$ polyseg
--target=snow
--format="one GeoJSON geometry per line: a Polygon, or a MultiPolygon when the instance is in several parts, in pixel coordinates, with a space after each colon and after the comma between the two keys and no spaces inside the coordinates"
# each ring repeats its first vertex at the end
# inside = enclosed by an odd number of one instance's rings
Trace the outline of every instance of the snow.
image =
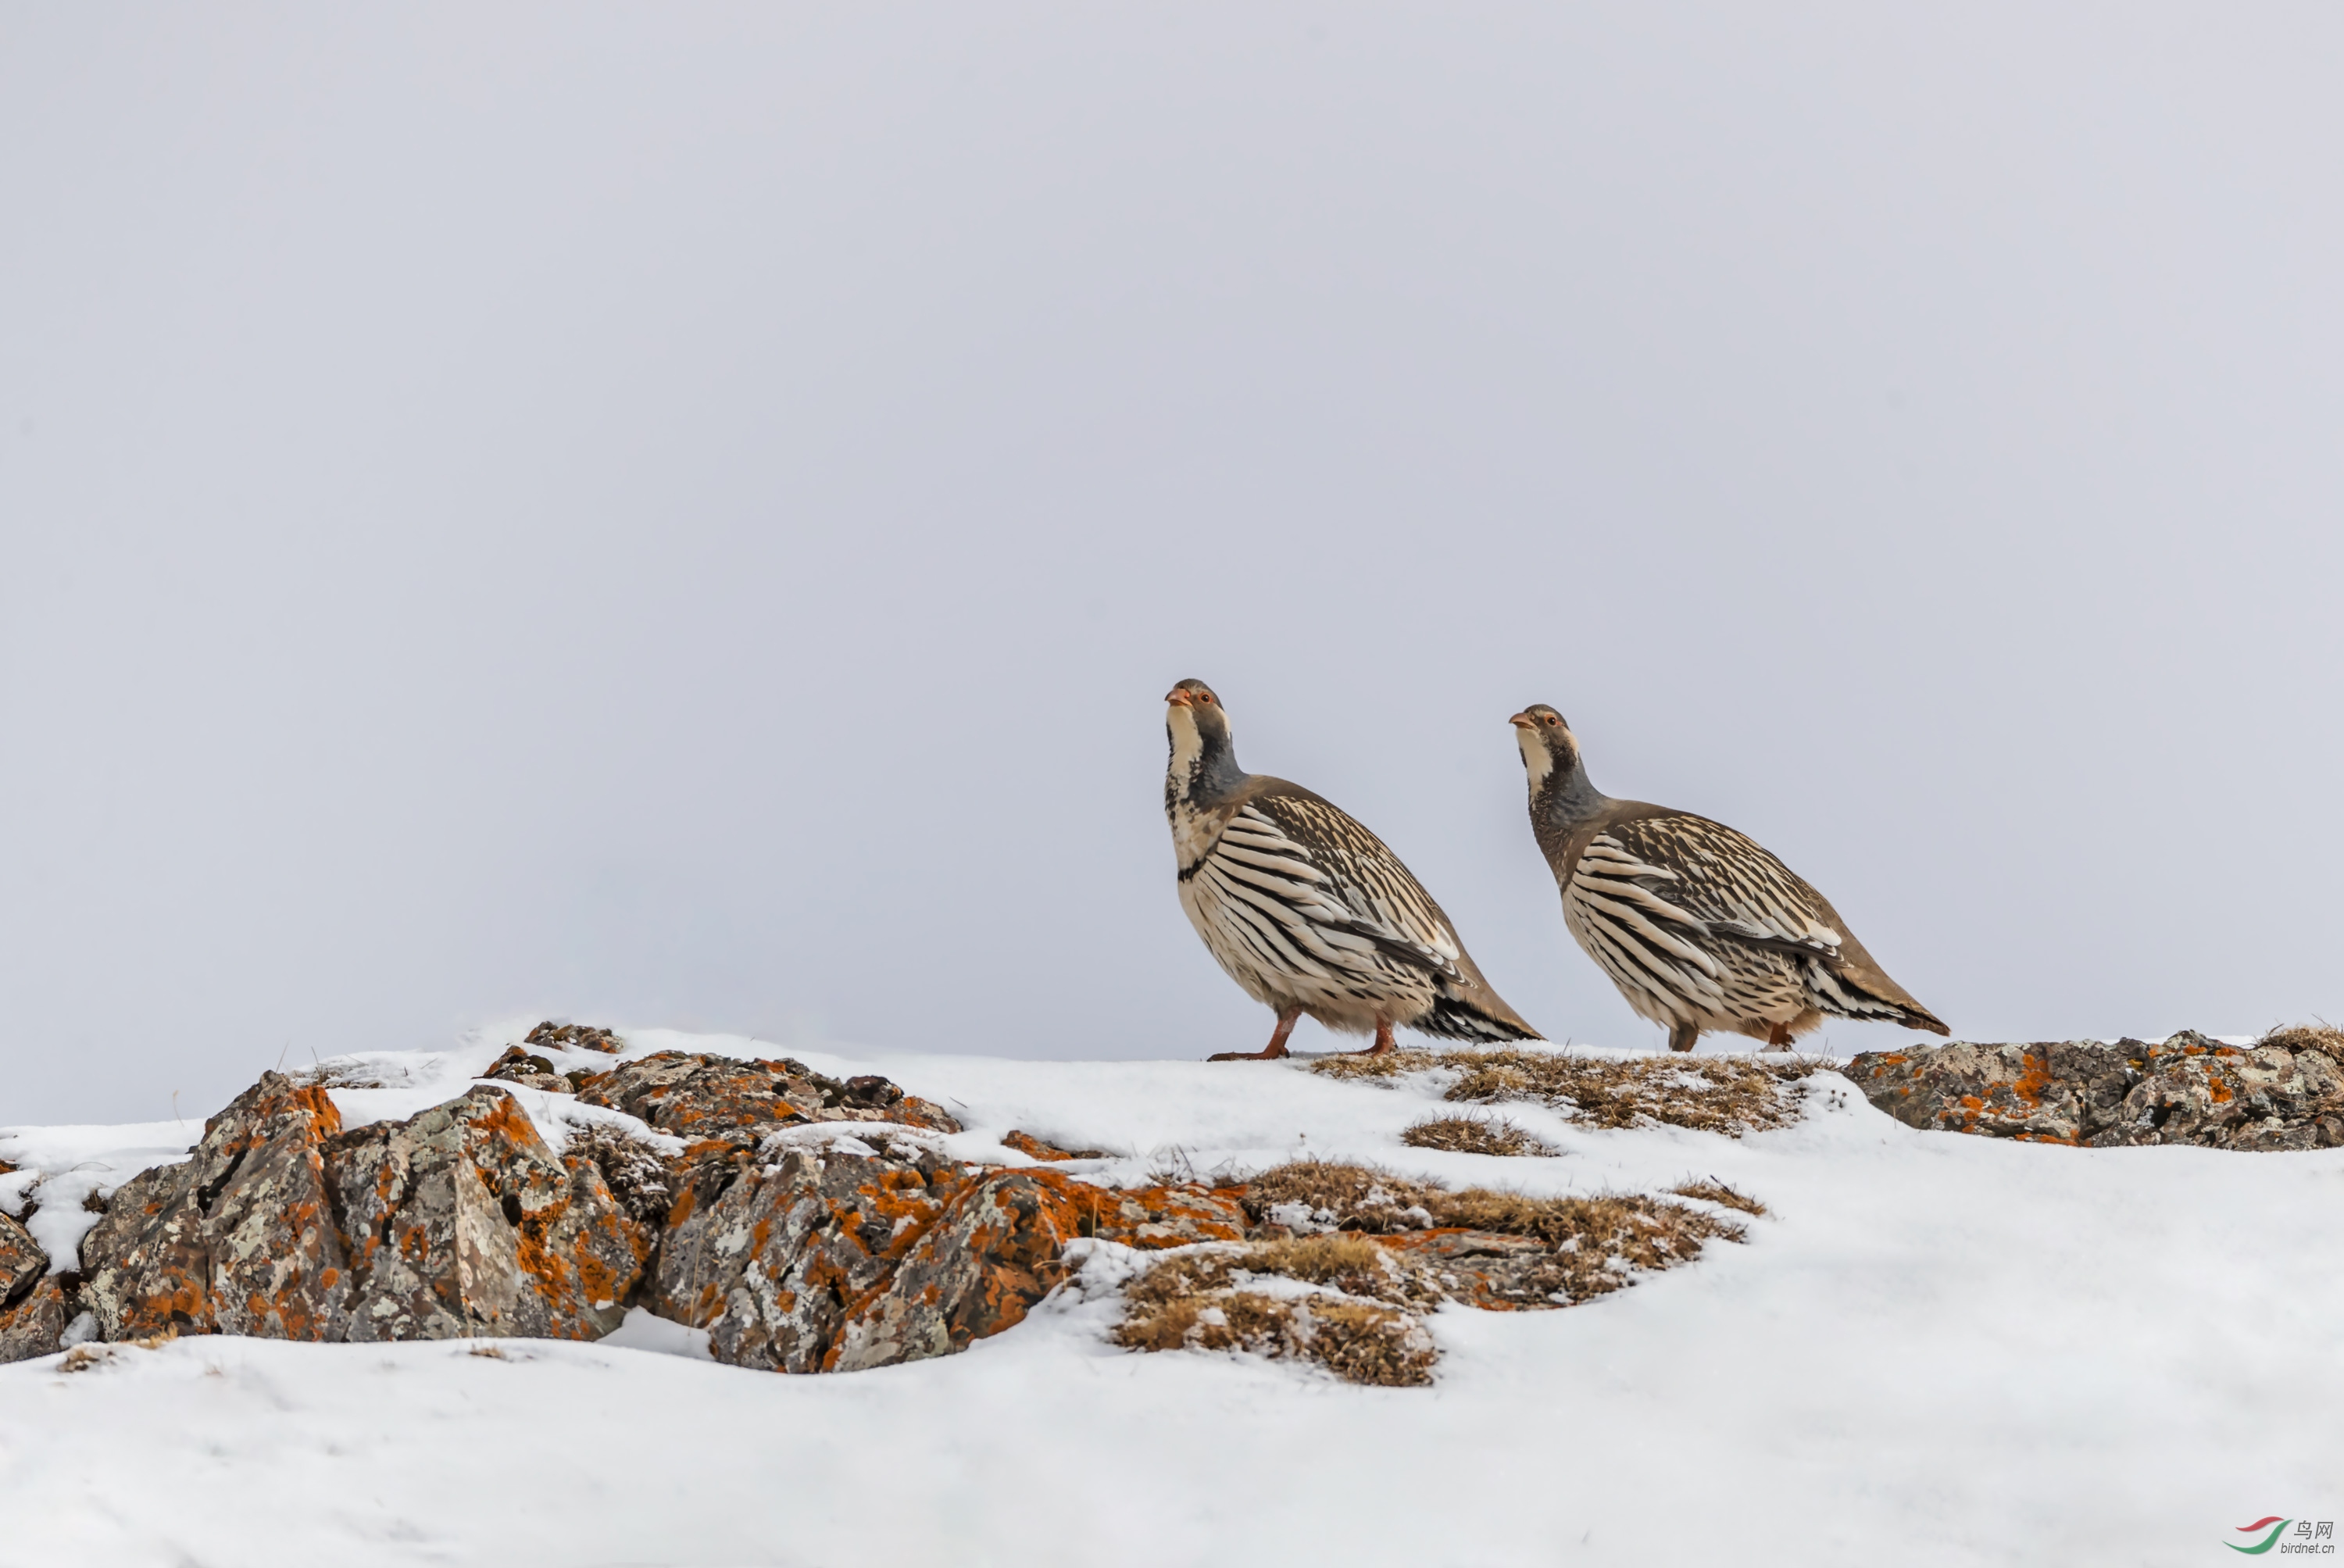
{"type": "MultiPolygon", "coordinates": [[[[1430,1390],[1357,1389],[1301,1368],[1232,1355],[1124,1353],[1106,1341],[1129,1254],[1093,1243],[1076,1279],[1019,1327],[954,1358],[849,1375],[793,1378],[710,1364],[704,1337],[639,1313],[602,1342],[323,1346],[215,1338],[111,1351],[76,1373],[52,1358],[0,1371],[0,1564],[353,1563],[1050,1564],[1629,1563],[1672,1553],[1739,1561],[1925,1563],[2205,1560],[2245,1520],[2344,1513],[2344,1151],[2253,1156],[2178,1148],[2087,1151],[1908,1130],[1827,1074],[1796,1125],[1738,1140],[1672,1128],[1590,1131],[1533,1106],[1507,1111],[1564,1157],[1518,1160],[1409,1148],[1397,1135],[1440,1105],[1436,1083],[1343,1084],[1288,1063],[1041,1063],[937,1055],[833,1055],[649,1029],[629,1034],[629,1056],[670,1047],[798,1057],[825,1074],[882,1073],[955,1111],[969,1130],[944,1141],[955,1156],[1024,1164],[997,1142],[1012,1128],[1112,1156],[1082,1169],[1111,1183],[1166,1168],[1238,1172],[1302,1154],[1376,1160],[1403,1173],[1547,1192],[1647,1191],[1712,1175],[1770,1204],[1748,1239],[1584,1306],[1546,1313],[1441,1310],[1431,1325],[1443,1357],[1430,1390]]],[[[385,1087],[335,1089],[346,1118],[409,1114],[461,1091],[507,1042],[494,1030],[450,1051],[328,1064],[385,1087]]],[[[143,1149],[174,1157],[193,1138],[157,1128],[10,1130],[0,1158],[103,1150],[116,1181],[143,1149]]],[[[529,1108],[542,1127],[568,1116],[551,1095],[529,1108]]]]}
{"type": "Polygon", "coordinates": [[[120,1185],[146,1168],[183,1161],[204,1132],[200,1119],[112,1126],[0,1127],[0,1159],[19,1168],[0,1178],[0,1209],[20,1219],[51,1259],[50,1273],[70,1272],[77,1266],[79,1244],[101,1216],[86,1205],[90,1199],[107,1199],[120,1185]]]}

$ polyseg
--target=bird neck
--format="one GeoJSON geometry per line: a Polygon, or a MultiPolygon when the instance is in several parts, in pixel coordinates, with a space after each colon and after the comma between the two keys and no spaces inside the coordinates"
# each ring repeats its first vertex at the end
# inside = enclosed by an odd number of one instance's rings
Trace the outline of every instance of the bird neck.
{"type": "Polygon", "coordinates": [[[1567,768],[1558,767],[1542,781],[1531,802],[1531,816],[1542,843],[1551,833],[1559,840],[1567,836],[1571,829],[1591,819],[1612,802],[1591,784],[1582,760],[1573,754],[1567,768]]]}
{"type": "Polygon", "coordinates": [[[1227,734],[1182,726],[1189,732],[1186,735],[1175,729],[1166,783],[1167,806],[1207,807],[1238,793],[1249,777],[1235,759],[1233,744],[1227,734]]]}

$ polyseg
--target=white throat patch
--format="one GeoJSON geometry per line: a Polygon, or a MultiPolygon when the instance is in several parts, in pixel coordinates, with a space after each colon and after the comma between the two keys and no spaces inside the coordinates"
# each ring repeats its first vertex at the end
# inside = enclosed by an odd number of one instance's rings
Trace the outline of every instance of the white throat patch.
{"type": "Polygon", "coordinates": [[[1188,708],[1167,705],[1167,723],[1172,744],[1167,773],[1173,778],[1185,780],[1192,777],[1202,751],[1202,739],[1193,713],[1188,708]]]}
{"type": "Polygon", "coordinates": [[[1517,728],[1517,737],[1528,774],[1529,788],[1534,795],[1555,769],[1553,758],[1545,741],[1533,731],[1517,728]]]}

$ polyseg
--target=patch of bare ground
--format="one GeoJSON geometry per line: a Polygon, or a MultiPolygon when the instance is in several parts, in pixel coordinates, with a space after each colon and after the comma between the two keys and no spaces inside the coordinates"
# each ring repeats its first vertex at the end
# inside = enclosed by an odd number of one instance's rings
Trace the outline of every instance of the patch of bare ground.
{"type": "MultiPolygon", "coordinates": [[[[1743,1239],[1741,1221],[1656,1194],[1548,1198],[1481,1188],[1456,1190],[1368,1166],[1299,1160],[1264,1171],[1248,1181],[1242,1202],[1257,1227],[1249,1241],[1184,1249],[1157,1262],[1125,1290],[1127,1315],[1116,1340],[1133,1350],[1232,1349],[1313,1361],[1349,1381],[1405,1386],[1429,1381],[1437,1353],[1419,1315],[1446,1301],[1500,1310],[1570,1306],[1632,1284],[1639,1274],[1692,1261],[1709,1240],[1743,1239]]],[[[1763,1206],[1714,1181],[1685,1184],[1682,1194],[1758,1214],[1763,1206]]]]}
{"type": "Polygon", "coordinates": [[[1402,1049],[1381,1057],[1332,1057],[1312,1062],[1309,1070],[1341,1079],[1370,1081],[1442,1068],[1459,1075],[1443,1098],[1453,1103],[1542,1103],[1593,1128],[1618,1128],[1662,1123],[1732,1136],[1783,1126],[1795,1119],[1803,1078],[1829,1064],[1819,1059],[1791,1057],[1778,1060],[1686,1055],[1625,1058],[1507,1047],[1439,1052],[1402,1049]]]}
{"type": "Polygon", "coordinates": [[[1412,1125],[1400,1134],[1402,1141],[1409,1146],[1446,1151],[1507,1157],[1553,1157],[1559,1152],[1506,1118],[1460,1115],[1430,1118],[1412,1125]]]}

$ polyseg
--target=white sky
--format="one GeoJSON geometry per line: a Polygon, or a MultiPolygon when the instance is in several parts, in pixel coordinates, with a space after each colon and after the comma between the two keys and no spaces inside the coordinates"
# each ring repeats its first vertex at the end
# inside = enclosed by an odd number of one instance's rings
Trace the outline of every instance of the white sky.
{"type": "MultiPolygon", "coordinates": [[[[2329,6],[1277,6],[1127,7],[0,8],[0,1122],[146,1118],[212,1108],[279,1057],[421,1044],[518,1012],[1041,1057],[1190,1055],[1260,1044],[1270,1020],[1216,971],[1178,911],[1160,804],[1162,692],[1196,674],[1228,702],[1245,763],[1329,794],[1390,841],[1444,904],[1500,992],[1555,1038],[1654,1040],[1570,940],[1526,824],[1508,713],[1543,699],[1572,719],[1601,786],[1732,821],[1822,886],[1894,975],[1970,1038],[2241,1030],[2344,1007],[2339,589],[2344,539],[2344,17],[2329,6]]],[[[1905,1037],[1834,1027],[1839,1047],[1905,1037]]]]}

